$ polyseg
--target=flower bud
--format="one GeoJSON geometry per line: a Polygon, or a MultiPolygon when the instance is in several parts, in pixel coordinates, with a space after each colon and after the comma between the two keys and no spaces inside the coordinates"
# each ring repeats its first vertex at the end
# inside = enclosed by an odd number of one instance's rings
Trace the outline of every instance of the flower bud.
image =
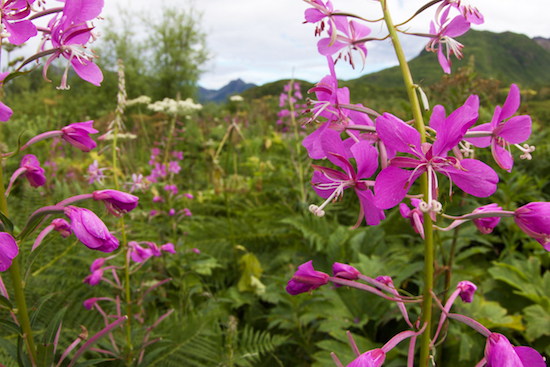
{"type": "Polygon", "coordinates": [[[286,288],[287,292],[292,295],[296,295],[302,293],[315,289],[322,285],[327,284],[328,282],[329,275],[323,272],[315,271],[312,265],[312,260],[311,260],[299,266],[298,269],[292,279],[290,279],[286,288]]]}
{"type": "Polygon", "coordinates": [[[61,137],[72,145],[84,152],[88,152],[95,148],[97,145],[93,139],[88,135],[98,133],[98,131],[92,127],[93,121],[91,120],[89,121],[69,124],[61,129],[62,135],[61,137]]]}
{"type": "Polygon", "coordinates": [[[527,234],[535,239],[548,251],[550,251],[550,202],[532,202],[519,208],[515,212],[514,219],[519,228],[527,234]]]}
{"type": "Polygon", "coordinates": [[[473,300],[474,295],[476,290],[477,290],[477,286],[473,283],[469,281],[462,281],[457,284],[457,289],[461,289],[459,295],[463,302],[467,303],[471,303],[473,300]]]}
{"type": "Polygon", "coordinates": [[[11,267],[12,261],[19,253],[19,249],[17,244],[15,240],[9,233],[5,232],[0,232],[0,270],[1,272],[5,271],[11,267]]]}
{"type": "Polygon", "coordinates": [[[67,206],[64,211],[71,221],[71,229],[77,238],[90,249],[106,252],[111,252],[117,249],[119,245],[118,239],[110,233],[108,229],[98,216],[89,210],[84,208],[80,208],[72,206],[67,206]]]}
{"type": "Polygon", "coordinates": [[[36,188],[44,185],[46,181],[45,173],[44,169],[40,167],[40,164],[38,160],[35,156],[31,154],[27,154],[22,158],[21,162],[20,167],[26,169],[25,176],[29,182],[32,187],[36,188]]]}
{"type": "Polygon", "coordinates": [[[336,262],[333,265],[333,273],[334,277],[337,277],[350,280],[356,280],[361,273],[355,268],[349,265],[336,262]]]}
{"type": "MultiPolygon", "coordinates": [[[[479,230],[482,234],[487,234],[491,233],[496,226],[497,226],[500,221],[500,217],[490,217],[486,218],[477,218],[472,220],[475,225],[479,230]]],[[[502,211],[502,208],[498,206],[498,204],[495,203],[487,205],[475,209],[472,213],[479,213],[493,211],[502,211]]]]}
{"type": "Polygon", "coordinates": [[[93,192],[93,196],[94,200],[99,201],[103,201],[109,211],[114,215],[119,217],[128,212],[132,210],[137,206],[139,198],[131,194],[123,192],[116,190],[106,189],[108,190],[101,190],[93,192]]]}

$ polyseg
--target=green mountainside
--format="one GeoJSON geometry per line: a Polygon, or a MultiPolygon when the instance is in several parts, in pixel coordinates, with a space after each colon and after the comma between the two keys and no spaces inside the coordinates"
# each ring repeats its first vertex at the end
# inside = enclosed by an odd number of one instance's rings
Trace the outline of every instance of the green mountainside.
{"type": "MultiPolygon", "coordinates": [[[[464,35],[456,39],[465,45],[463,49],[464,56],[460,61],[452,55],[452,71],[456,72],[460,67],[465,67],[473,56],[475,64],[475,72],[480,78],[500,80],[504,86],[513,82],[522,87],[536,88],[550,84],[550,52],[534,40],[524,35],[510,32],[498,33],[471,30],[464,35]]],[[[366,75],[356,79],[340,82],[341,86],[348,86],[354,90],[354,95],[367,98],[386,93],[404,94],[402,77],[398,67],[393,67],[378,72],[366,75]]],[[[417,56],[408,62],[415,81],[423,86],[428,86],[440,81],[444,74],[438,62],[436,54],[424,50],[417,56]]],[[[246,98],[259,98],[269,95],[276,96],[280,94],[284,85],[289,80],[281,80],[250,89],[241,94],[246,98]]],[[[311,84],[303,81],[301,90],[305,91],[311,84]]]]}
{"type": "MultiPolygon", "coordinates": [[[[473,55],[475,62],[475,72],[482,78],[499,80],[504,84],[509,84],[513,82],[526,87],[536,87],[550,83],[550,53],[535,41],[527,36],[510,32],[498,33],[471,30],[463,36],[456,39],[466,46],[463,48],[464,57],[459,61],[452,55],[452,70],[455,71],[460,67],[466,66],[473,55]]],[[[409,62],[411,71],[416,82],[425,85],[430,85],[440,80],[444,73],[439,65],[436,54],[423,50],[420,54],[409,62]]],[[[370,83],[387,87],[400,87],[403,81],[398,67],[394,67],[372,74],[366,75],[349,82],[349,84],[362,83],[370,83]]]]}

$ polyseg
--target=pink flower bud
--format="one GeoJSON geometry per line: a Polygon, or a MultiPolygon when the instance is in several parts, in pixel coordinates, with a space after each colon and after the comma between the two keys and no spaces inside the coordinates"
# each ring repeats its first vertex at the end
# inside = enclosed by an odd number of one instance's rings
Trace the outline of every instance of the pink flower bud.
{"type": "Polygon", "coordinates": [[[2,272],[7,270],[11,265],[14,258],[18,256],[19,250],[18,246],[15,240],[9,233],[5,232],[0,232],[0,271],[2,272]]]}
{"type": "Polygon", "coordinates": [[[171,208],[168,213],[169,216],[174,216],[175,214],[175,209],[173,208],[171,208]]]}
{"type": "Polygon", "coordinates": [[[31,154],[27,154],[21,159],[20,167],[26,169],[25,176],[29,182],[32,187],[36,188],[44,185],[46,181],[45,173],[44,169],[40,167],[40,164],[38,160],[35,156],[31,154]]]}
{"type": "Polygon", "coordinates": [[[99,201],[103,201],[106,207],[110,212],[116,216],[121,216],[126,213],[132,210],[137,206],[139,198],[131,194],[123,192],[116,190],[106,189],[108,190],[101,190],[93,192],[93,196],[94,200],[99,201]]]}
{"type": "Polygon", "coordinates": [[[496,367],[501,366],[528,367],[546,367],[546,364],[543,358],[537,351],[532,348],[526,347],[514,347],[504,335],[496,333],[491,333],[487,340],[485,351],[485,357],[487,361],[487,365],[496,367]]]}
{"type": "Polygon", "coordinates": [[[315,289],[322,285],[327,284],[328,282],[329,275],[323,272],[315,271],[312,265],[312,260],[311,260],[299,266],[298,269],[292,278],[290,279],[286,288],[287,292],[292,295],[296,295],[302,293],[315,289]]]}
{"type": "Polygon", "coordinates": [[[521,207],[516,210],[514,219],[519,228],[527,234],[535,239],[548,251],[550,251],[550,203],[546,202],[533,202],[521,207]]]}
{"type": "Polygon", "coordinates": [[[66,238],[71,235],[71,231],[69,223],[64,219],[62,218],[57,218],[51,221],[51,223],[54,227],[53,229],[58,232],[65,238],[66,238]]]}
{"type": "MultiPolygon", "coordinates": [[[[477,218],[472,220],[475,225],[479,230],[482,234],[487,234],[491,233],[496,226],[497,226],[500,221],[500,217],[489,217],[485,218],[477,218]]],[[[498,206],[498,204],[495,203],[487,205],[475,209],[472,213],[477,213],[498,211],[502,211],[502,208],[498,206]]]]}
{"type": "Polygon", "coordinates": [[[92,120],[84,122],[73,123],[61,129],[62,134],[62,138],[69,143],[84,152],[88,152],[95,148],[97,145],[93,139],[88,135],[98,133],[98,130],[93,128],[93,121],[92,120]]]}
{"type": "Polygon", "coordinates": [[[333,273],[334,277],[337,277],[350,280],[356,280],[361,273],[355,268],[349,265],[336,262],[333,265],[333,273]]]}
{"type": "Polygon", "coordinates": [[[146,249],[142,247],[135,241],[129,241],[128,246],[132,248],[131,257],[134,262],[136,262],[140,263],[145,261],[153,255],[152,251],[150,249],[146,249]]]}
{"type": "Polygon", "coordinates": [[[174,244],[169,242],[163,245],[161,245],[161,250],[168,252],[172,254],[175,254],[176,252],[174,244]]]}
{"type": "Polygon", "coordinates": [[[71,222],[71,229],[77,238],[90,249],[106,252],[111,252],[117,249],[119,245],[118,239],[110,233],[108,229],[98,216],[89,210],[84,208],[80,208],[72,206],[68,206],[63,210],[71,222]]]}
{"type": "Polygon", "coordinates": [[[462,281],[457,284],[457,289],[461,289],[459,295],[464,303],[471,303],[473,300],[474,294],[477,289],[477,286],[473,283],[469,281],[462,281]]]}
{"type": "Polygon", "coordinates": [[[375,349],[366,352],[362,354],[352,361],[347,367],[380,367],[383,363],[385,359],[385,352],[381,349],[375,349]]]}

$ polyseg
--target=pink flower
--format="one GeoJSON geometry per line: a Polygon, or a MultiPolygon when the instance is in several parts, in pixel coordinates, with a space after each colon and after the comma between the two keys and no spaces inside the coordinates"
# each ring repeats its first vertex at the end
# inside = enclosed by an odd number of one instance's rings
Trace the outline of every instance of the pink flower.
{"type": "Polygon", "coordinates": [[[195,198],[194,197],[192,194],[188,193],[184,194],[184,196],[191,200],[195,198]]]}
{"type": "Polygon", "coordinates": [[[131,194],[115,190],[108,189],[104,190],[94,191],[92,195],[94,200],[99,201],[103,201],[106,207],[113,215],[117,216],[121,216],[125,213],[130,212],[137,207],[139,198],[131,194]]]}
{"type": "Polygon", "coordinates": [[[317,44],[319,53],[325,56],[330,56],[339,53],[338,59],[342,57],[342,51],[340,50],[347,48],[344,59],[348,61],[353,68],[355,67],[352,57],[352,50],[358,50],[364,65],[367,55],[367,51],[364,38],[370,34],[370,28],[354,20],[348,21],[346,17],[335,17],[334,21],[331,26],[328,32],[330,37],[321,39],[317,44]],[[334,37],[333,33],[338,31],[342,32],[333,39],[334,37]],[[335,27],[332,26],[334,23],[335,27]]]}
{"type": "Polygon", "coordinates": [[[298,269],[294,275],[289,281],[286,289],[289,294],[294,295],[310,291],[328,283],[329,275],[323,272],[315,271],[312,265],[312,260],[311,260],[299,266],[298,269]]]}
{"type": "Polygon", "coordinates": [[[143,262],[152,256],[153,256],[153,253],[151,249],[146,249],[141,246],[135,241],[130,241],[128,244],[129,247],[132,248],[131,255],[132,260],[139,263],[143,262]]]}
{"type": "Polygon", "coordinates": [[[170,242],[165,244],[160,247],[162,251],[164,251],[168,252],[172,254],[175,254],[176,252],[174,244],[170,242]]]}
{"type": "Polygon", "coordinates": [[[95,134],[99,131],[93,128],[93,120],[88,120],[90,121],[69,124],[61,129],[62,135],[61,137],[69,143],[84,152],[88,152],[95,148],[97,145],[94,140],[90,138],[89,134],[95,134]]]}
{"type": "Polygon", "coordinates": [[[21,161],[20,167],[26,170],[25,172],[25,176],[29,182],[30,185],[35,188],[44,185],[46,181],[45,173],[44,169],[40,167],[40,164],[37,158],[33,154],[28,154],[23,157],[21,161]]]}
{"type": "Polygon", "coordinates": [[[59,232],[65,238],[71,235],[71,231],[69,223],[65,219],[59,218],[55,218],[57,219],[52,220],[51,224],[45,227],[37,237],[32,247],[31,252],[35,250],[41,243],[44,238],[53,230],[59,232]]]}
{"type": "Polygon", "coordinates": [[[177,195],[178,191],[178,189],[176,185],[165,185],[164,189],[166,190],[164,191],[170,191],[173,195],[177,195]]]}
{"type": "Polygon", "coordinates": [[[98,184],[103,185],[103,184],[102,180],[106,177],[103,172],[106,168],[99,168],[97,160],[93,160],[95,161],[88,167],[88,182],[90,185],[97,181],[98,184]]]}
{"type": "Polygon", "coordinates": [[[356,280],[361,273],[355,268],[349,265],[336,262],[333,265],[333,273],[334,277],[337,277],[350,280],[356,280]]]}
{"type": "Polygon", "coordinates": [[[457,289],[461,290],[460,291],[459,295],[464,303],[471,303],[473,300],[474,295],[476,290],[477,290],[477,286],[473,283],[469,281],[462,281],[457,284],[457,289]]]}
{"type": "Polygon", "coordinates": [[[380,367],[383,363],[385,359],[385,352],[381,349],[373,349],[362,354],[351,362],[347,367],[380,367]]]}
{"type": "Polygon", "coordinates": [[[194,248],[191,250],[197,254],[200,254],[201,252],[199,249],[195,248],[194,248]]]}
{"type": "Polygon", "coordinates": [[[547,367],[543,357],[535,350],[529,347],[514,347],[504,335],[496,333],[491,333],[487,340],[485,351],[485,357],[488,367],[510,366],[511,367],[547,367]]]}
{"type": "Polygon", "coordinates": [[[175,209],[173,208],[171,208],[168,213],[169,216],[174,216],[175,214],[175,209]]]}
{"type": "Polygon", "coordinates": [[[519,208],[515,212],[514,219],[519,228],[528,235],[536,240],[548,251],[550,251],[550,202],[532,202],[519,208]]]}
{"type": "Polygon", "coordinates": [[[160,196],[154,196],[153,198],[153,202],[157,203],[158,202],[162,202],[164,201],[162,197],[160,196]]]}
{"type": "Polygon", "coordinates": [[[118,239],[110,233],[108,229],[102,221],[91,211],[87,209],[71,206],[67,206],[64,210],[65,214],[70,218],[71,224],[70,223],[71,229],[77,238],[90,249],[106,252],[111,252],[117,249],[119,245],[118,239]]]}
{"type": "Polygon", "coordinates": [[[183,211],[185,216],[191,217],[192,215],[191,211],[187,208],[184,208],[183,211]]]}
{"type": "Polygon", "coordinates": [[[0,10],[2,23],[5,28],[5,31],[10,34],[8,41],[14,45],[21,45],[29,39],[37,35],[37,30],[35,25],[29,20],[21,20],[27,17],[31,11],[31,6],[34,2],[34,0],[8,0],[3,3],[0,10]]]}
{"type": "Polygon", "coordinates": [[[459,60],[463,55],[461,50],[464,46],[453,38],[460,36],[467,32],[470,28],[470,23],[462,16],[458,16],[448,23],[447,24],[449,9],[447,9],[441,16],[439,23],[441,28],[437,31],[434,22],[431,22],[430,27],[430,34],[435,35],[426,46],[426,51],[437,52],[438,56],[438,60],[445,73],[450,74],[451,72],[451,63],[450,56],[454,54],[459,60]],[[446,45],[446,52],[443,51],[443,45],[446,45]]]}
{"type": "Polygon", "coordinates": [[[103,275],[103,271],[102,267],[105,263],[105,259],[103,258],[102,258],[95,259],[90,268],[91,275],[89,275],[84,279],[84,283],[88,283],[92,286],[98,285],[99,284],[101,280],[103,275]]]}
{"type": "Polygon", "coordinates": [[[8,121],[11,117],[13,113],[12,109],[0,101],[0,121],[4,122],[8,121]]]}
{"type": "Polygon", "coordinates": [[[5,232],[0,232],[0,272],[5,271],[10,268],[13,259],[18,256],[19,250],[18,245],[13,237],[9,233],[5,232]]]}
{"type": "MultiPolygon", "coordinates": [[[[475,225],[479,230],[482,234],[487,234],[491,233],[496,226],[497,226],[500,221],[500,217],[489,217],[485,218],[477,218],[472,220],[475,225]]],[[[475,209],[472,213],[480,213],[487,212],[502,211],[502,208],[498,206],[498,204],[495,203],[487,205],[475,209]]]]}
{"type": "Polygon", "coordinates": [[[168,171],[171,173],[177,174],[180,172],[181,168],[179,165],[180,164],[176,161],[170,161],[168,167],[168,171]]]}

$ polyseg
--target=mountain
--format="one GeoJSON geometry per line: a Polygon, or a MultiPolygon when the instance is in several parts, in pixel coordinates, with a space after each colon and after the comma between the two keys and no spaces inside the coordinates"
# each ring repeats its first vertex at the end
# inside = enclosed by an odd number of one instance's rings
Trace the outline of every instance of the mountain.
{"type": "MultiPolygon", "coordinates": [[[[463,50],[464,56],[460,61],[452,56],[452,71],[456,72],[458,68],[466,66],[473,55],[475,66],[474,71],[480,77],[486,79],[494,78],[501,81],[505,85],[515,83],[523,87],[537,88],[538,86],[550,84],[550,39],[538,38],[532,39],[524,35],[510,32],[498,33],[471,30],[464,35],[456,39],[465,46],[463,50]]],[[[403,80],[399,67],[393,67],[381,71],[363,76],[359,78],[340,82],[340,87],[346,86],[353,90],[354,96],[360,95],[365,98],[374,98],[378,96],[391,94],[392,96],[407,99],[406,94],[403,88],[403,80]]],[[[408,62],[415,81],[424,87],[439,82],[444,74],[438,62],[436,54],[422,50],[419,55],[408,62]]],[[[260,98],[267,95],[279,96],[288,80],[281,80],[247,90],[242,96],[246,98],[260,98]]],[[[303,81],[302,91],[306,91],[312,84],[303,81]]]]}
{"type": "Polygon", "coordinates": [[[211,90],[199,87],[199,102],[203,103],[206,102],[225,102],[229,96],[241,93],[251,88],[256,87],[256,85],[251,83],[246,83],[240,79],[232,81],[225,86],[218,90],[211,90]]]}
{"type": "MultiPolygon", "coordinates": [[[[463,49],[464,57],[459,61],[452,55],[452,70],[455,71],[460,67],[466,66],[472,55],[475,61],[475,72],[481,77],[487,79],[491,78],[501,80],[505,85],[513,82],[526,87],[534,87],[550,83],[550,52],[538,42],[524,35],[509,32],[499,33],[471,30],[464,35],[456,39],[465,46],[463,49]]],[[[438,63],[436,54],[424,50],[416,57],[408,62],[416,83],[420,82],[424,85],[430,85],[440,80],[444,73],[438,63]]],[[[393,67],[379,72],[363,76],[353,81],[355,83],[369,83],[387,87],[401,87],[403,82],[399,67],[393,67]]]]}

